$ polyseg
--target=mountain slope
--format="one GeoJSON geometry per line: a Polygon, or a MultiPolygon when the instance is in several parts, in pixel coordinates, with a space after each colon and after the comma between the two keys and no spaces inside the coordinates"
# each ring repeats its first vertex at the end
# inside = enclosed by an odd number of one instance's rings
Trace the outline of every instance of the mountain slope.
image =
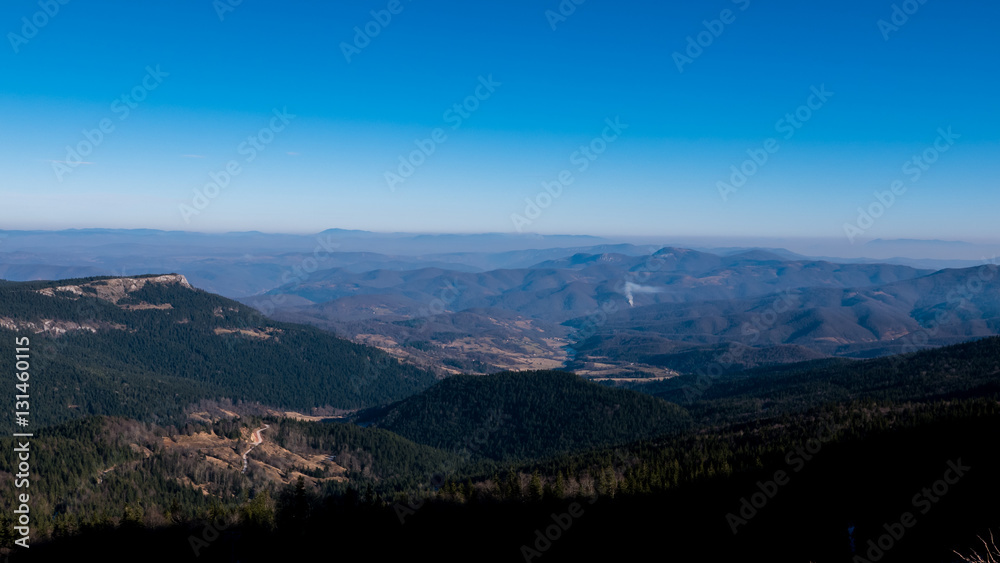
{"type": "Polygon", "coordinates": [[[184,405],[202,398],[226,398],[302,410],[315,408],[352,409],[400,400],[429,386],[436,380],[430,373],[408,366],[378,350],[339,339],[316,328],[270,321],[249,307],[190,287],[182,275],[127,278],[92,278],[54,282],[0,283],[0,339],[12,342],[15,335],[32,337],[33,391],[39,398],[35,423],[50,423],[91,414],[120,415],[147,421],[176,416],[184,405]]]}
{"type": "Polygon", "coordinates": [[[704,416],[710,419],[728,418],[731,422],[747,417],[775,417],[836,402],[846,404],[852,401],[876,401],[882,404],[895,403],[941,401],[982,397],[1000,397],[1000,336],[908,354],[858,361],[835,358],[785,366],[761,368],[715,379],[684,376],[661,382],[637,385],[631,388],[668,400],[690,405],[694,417],[704,416]]]}
{"type": "MultiPolygon", "coordinates": [[[[810,287],[760,297],[685,303],[667,303],[620,309],[600,326],[586,333],[587,319],[581,318],[566,323],[582,330],[584,337],[575,344],[577,365],[593,358],[627,361],[683,369],[688,363],[679,355],[734,343],[762,348],[793,346],[809,349],[820,354],[865,357],[912,351],[928,346],[948,345],[978,337],[1000,334],[1000,269],[992,264],[975,268],[944,270],[920,277],[872,286],[852,288],[810,287]]],[[[795,354],[788,360],[807,359],[795,354]]]]}
{"type": "Polygon", "coordinates": [[[676,405],[632,391],[606,388],[565,372],[541,371],[537,372],[510,372],[487,376],[457,376],[449,378],[420,394],[389,407],[362,414],[361,420],[392,431],[415,442],[450,450],[466,450],[470,453],[496,459],[533,458],[549,456],[579,449],[618,444],[680,431],[689,425],[689,415],[676,405]]]}

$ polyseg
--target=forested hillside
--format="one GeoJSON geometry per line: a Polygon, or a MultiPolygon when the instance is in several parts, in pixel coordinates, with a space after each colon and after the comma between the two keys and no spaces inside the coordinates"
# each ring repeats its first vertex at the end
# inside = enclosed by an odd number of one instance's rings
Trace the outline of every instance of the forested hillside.
{"type": "Polygon", "coordinates": [[[85,415],[118,415],[146,421],[174,422],[184,405],[205,398],[227,398],[301,410],[323,407],[349,409],[377,405],[403,398],[430,386],[436,379],[428,372],[409,366],[374,348],[354,344],[314,328],[270,321],[254,310],[239,303],[189,287],[181,276],[146,277],[140,278],[95,278],[54,282],[3,283],[0,287],[0,341],[13,342],[15,335],[32,337],[34,395],[40,397],[33,412],[35,424],[50,424],[85,415]]]}
{"type": "Polygon", "coordinates": [[[363,419],[417,442],[441,448],[468,451],[473,455],[497,459],[538,458],[576,450],[617,444],[660,435],[678,433],[690,426],[690,416],[676,405],[632,391],[606,388],[565,372],[542,371],[532,372],[503,373],[487,376],[454,376],[415,396],[376,412],[362,414],[363,419]]]}
{"type": "Polygon", "coordinates": [[[991,337],[972,342],[909,354],[868,360],[829,359],[784,366],[761,368],[714,378],[706,374],[680,377],[661,382],[635,385],[634,389],[689,406],[693,416],[700,420],[731,420],[793,413],[835,402],[872,401],[883,403],[923,402],[997,396],[1000,392],[1000,337],[991,337]]]}
{"type": "MultiPolygon", "coordinates": [[[[138,524],[159,511],[154,502],[131,502],[119,515],[59,525],[60,536],[38,545],[38,557],[51,557],[107,545],[111,560],[123,560],[152,540],[163,547],[148,559],[269,560],[284,554],[323,556],[337,537],[351,538],[337,545],[338,557],[362,557],[376,544],[383,557],[439,548],[442,529],[452,538],[440,559],[516,560],[558,516],[571,510],[578,515],[557,541],[543,542],[545,561],[575,561],[592,558],[635,557],[659,550],[683,560],[758,558],[773,562],[844,561],[860,554],[906,511],[915,514],[919,527],[908,531],[880,561],[950,561],[951,550],[973,547],[976,535],[998,524],[994,508],[1000,495],[996,479],[1000,458],[990,443],[1000,430],[1000,408],[995,397],[916,404],[860,402],[830,404],[798,414],[714,426],[713,432],[694,431],[611,448],[584,450],[478,473],[473,466],[451,465],[453,458],[414,445],[387,432],[341,425],[278,422],[276,439],[288,447],[331,452],[348,463],[359,462],[352,488],[334,482],[323,492],[297,485],[274,491],[258,490],[213,508],[214,498],[183,497],[203,508],[167,527],[141,529],[138,524]],[[404,494],[407,489],[379,490],[378,481],[404,468],[432,469],[441,462],[445,472],[426,477],[431,486],[420,486],[420,474],[410,475],[422,497],[404,494]],[[947,474],[952,484],[945,495],[926,497],[921,493],[954,466],[967,469],[947,474]],[[190,537],[201,538],[210,525],[226,531],[204,545],[191,543],[190,537]],[[754,497],[755,507],[747,511],[741,501],[754,497]],[[628,538],[623,544],[608,538],[628,538]]],[[[149,490],[158,480],[132,473],[124,476],[149,490]]]]}
{"type": "MultiPolygon", "coordinates": [[[[312,493],[325,496],[351,494],[359,498],[368,489],[388,496],[400,491],[427,491],[433,475],[459,467],[460,457],[412,442],[384,430],[363,428],[345,424],[327,424],[270,418],[225,419],[209,423],[189,423],[181,428],[163,427],[120,418],[90,417],[43,429],[32,440],[33,479],[30,486],[33,512],[50,515],[35,526],[36,537],[61,536],[112,529],[116,526],[160,526],[218,516],[247,517],[247,511],[265,508],[262,498],[277,499],[285,483],[301,478],[312,493]],[[268,424],[268,442],[280,450],[253,451],[248,472],[242,474],[239,464],[226,463],[224,454],[237,461],[250,442],[239,438],[262,424],[268,424]],[[220,444],[214,451],[200,447],[209,442],[220,444]],[[330,463],[315,464],[317,458],[332,458],[330,463]]],[[[14,457],[0,455],[0,503],[14,507],[14,457]]],[[[10,514],[0,514],[0,547],[10,545],[10,514]]],[[[0,447],[11,452],[15,445],[12,438],[0,438],[0,447]]]]}

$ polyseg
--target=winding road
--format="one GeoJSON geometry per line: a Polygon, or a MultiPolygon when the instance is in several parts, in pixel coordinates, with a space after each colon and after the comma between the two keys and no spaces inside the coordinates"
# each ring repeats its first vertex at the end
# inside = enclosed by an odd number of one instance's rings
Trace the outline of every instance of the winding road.
{"type": "Polygon", "coordinates": [[[254,448],[264,442],[261,433],[262,432],[270,427],[266,423],[263,427],[258,429],[252,433],[252,444],[248,450],[242,455],[243,463],[242,474],[246,472],[248,465],[248,461],[247,456],[254,448]]]}

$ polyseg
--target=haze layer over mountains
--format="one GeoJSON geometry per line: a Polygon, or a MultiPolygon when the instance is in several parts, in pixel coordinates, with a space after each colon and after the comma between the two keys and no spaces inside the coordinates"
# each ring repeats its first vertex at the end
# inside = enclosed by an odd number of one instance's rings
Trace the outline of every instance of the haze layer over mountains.
{"type": "Polygon", "coordinates": [[[571,369],[587,377],[623,379],[665,377],[688,372],[704,361],[721,361],[735,369],[835,356],[870,357],[943,345],[1000,333],[1000,302],[995,261],[987,246],[947,241],[875,240],[860,248],[874,256],[902,253],[885,259],[809,257],[783,249],[728,246],[690,248],[636,240],[625,242],[588,236],[384,234],[333,229],[314,235],[247,233],[208,234],[146,230],[94,230],[45,232],[9,231],[0,233],[0,275],[11,280],[56,279],[100,275],[182,274],[197,288],[238,299],[278,320],[311,324],[358,342],[374,345],[402,359],[439,373],[488,373],[504,369],[571,369]],[[980,252],[983,260],[966,259],[980,252]]]}

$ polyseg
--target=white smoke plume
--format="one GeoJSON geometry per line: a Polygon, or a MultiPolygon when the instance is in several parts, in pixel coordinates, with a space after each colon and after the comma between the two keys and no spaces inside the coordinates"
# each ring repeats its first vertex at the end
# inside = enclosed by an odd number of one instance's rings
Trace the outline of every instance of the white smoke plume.
{"type": "Polygon", "coordinates": [[[639,294],[658,293],[664,290],[661,288],[650,286],[644,286],[628,281],[626,281],[624,288],[624,294],[630,306],[634,306],[634,294],[639,294]]]}

